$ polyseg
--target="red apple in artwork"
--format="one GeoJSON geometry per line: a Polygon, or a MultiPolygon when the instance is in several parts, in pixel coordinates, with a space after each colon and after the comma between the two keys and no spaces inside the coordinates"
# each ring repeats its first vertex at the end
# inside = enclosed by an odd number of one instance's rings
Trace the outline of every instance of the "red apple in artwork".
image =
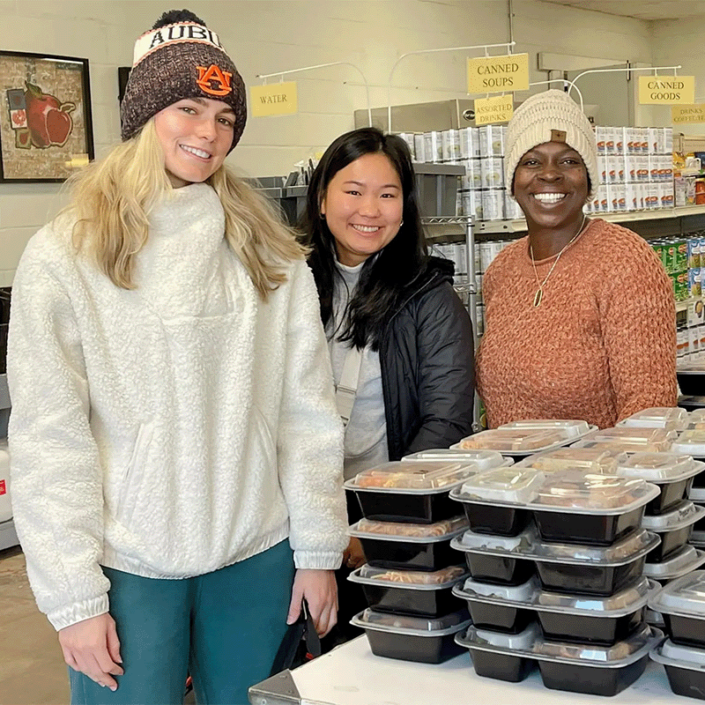
{"type": "Polygon", "coordinates": [[[73,122],[70,114],[75,108],[75,104],[68,102],[63,104],[54,96],[45,93],[37,86],[26,81],[25,97],[27,109],[27,123],[30,131],[32,144],[36,147],[44,149],[53,146],[61,147],[66,143],[73,127],[73,122]]]}

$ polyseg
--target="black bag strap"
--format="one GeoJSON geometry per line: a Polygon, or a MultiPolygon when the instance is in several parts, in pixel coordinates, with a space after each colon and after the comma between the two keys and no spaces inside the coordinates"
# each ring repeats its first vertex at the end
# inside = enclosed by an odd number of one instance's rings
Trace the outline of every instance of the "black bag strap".
{"type": "Polygon", "coordinates": [[[271,671],[270,676],[301,664],[295,663],[298,651],[303,641],[307,652],[314,658],[321,655],[321,643],[308,609],[307,604],[304,600],[299,617],[294,624],[289,625],[275,657],[271,671]]]}

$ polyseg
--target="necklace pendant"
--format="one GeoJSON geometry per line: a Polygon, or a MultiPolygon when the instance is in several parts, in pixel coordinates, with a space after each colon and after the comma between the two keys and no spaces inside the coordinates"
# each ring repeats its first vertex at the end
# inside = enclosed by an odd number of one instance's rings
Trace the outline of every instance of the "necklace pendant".
{"type": "Polygon", "coordinates": [[[539,307],[541,303],[542,299],[543,292],[542,288],[539,288],[536,292],[535,297],[534,295],[533,306],[535,307],[539,307]]]}

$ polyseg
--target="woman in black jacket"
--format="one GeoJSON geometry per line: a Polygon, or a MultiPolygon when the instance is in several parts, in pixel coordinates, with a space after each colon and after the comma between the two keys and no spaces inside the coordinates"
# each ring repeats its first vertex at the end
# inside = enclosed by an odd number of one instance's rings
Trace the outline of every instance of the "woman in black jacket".
{"type": "MultiPolygon", "coordinates": [[[[349,418],[345,441],[345,475],[347,479],[366,468],[424,449],[447,447],[472,433],[474,389],[473,335],[469,316],[452,288],[453,264],[428,255],[418,207],[414,172],[406,143],[398,136],[386,135],[374,128],[362,128],[342,135],[329,146],[312,176],[301,226],[311,252],[309,258],[321,301],[321,315],[328,336],[341,415],[349,418]],[[355,394],[340,387],[355,387],[344,373],[346,366],[358,375],[355,394]]],[[[365,561],[357,541],[352,541],[345,558],[349,569],[365,561]]]]}

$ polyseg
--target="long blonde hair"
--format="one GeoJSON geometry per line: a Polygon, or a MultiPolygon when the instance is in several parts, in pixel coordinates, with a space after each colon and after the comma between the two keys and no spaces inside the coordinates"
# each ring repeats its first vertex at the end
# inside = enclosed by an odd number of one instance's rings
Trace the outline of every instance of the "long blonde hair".
{"type": "MultiPolygon", "coordinates": [[[[156,204],[169,196],[172,189],[164,164],[164,155],[151,119],[136,136],[112,149],[104,159],[93,163],[71,178],[69,185],[72,195],[70,204],[63,210],[75,218],[73,241],[116,286],[127,289],[135,288],[133,277],[136,256],[146,243],[149,235],[149,213],[156,204]]],[[[219,197],[225,213],[225,236],[230,246],[246,268],[260,297],[266,301],[270,292],[286,281],[286,268],[289,263],[306,255],[306,250],[297,242],[292,230],[283,224],[274,208],[267,200],[223,165],[207,180],[219,197]]]]}

